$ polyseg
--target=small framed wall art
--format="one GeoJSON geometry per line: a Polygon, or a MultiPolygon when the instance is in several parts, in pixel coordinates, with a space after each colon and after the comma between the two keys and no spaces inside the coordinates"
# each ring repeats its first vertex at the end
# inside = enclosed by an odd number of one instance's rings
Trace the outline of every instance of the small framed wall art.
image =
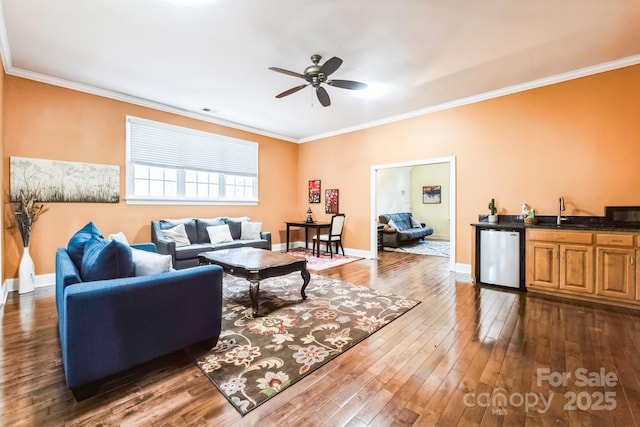
{"type": "Polygon", "coordinates": [[[423,198],[423,204],[437,204],[441,203],[441,186],[423,186],[423,192],[422,190],[423,198]]]}
{"type": "Polygon", "coordinates": [[[327,189],[325,192],[325,213],[335,214],[339,213],[339,189],[327,189]]]}
{"type": "Polygon", "coordinates": [[[320,203],[321,195],[321,181],[319,180],[309,180],[308,183],[308,187],[309,203],[320,203]]]}

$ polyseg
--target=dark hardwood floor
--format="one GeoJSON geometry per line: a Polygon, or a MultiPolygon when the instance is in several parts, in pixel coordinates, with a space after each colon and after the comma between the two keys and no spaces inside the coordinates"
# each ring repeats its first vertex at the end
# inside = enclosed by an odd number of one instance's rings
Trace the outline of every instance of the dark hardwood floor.
{"type": "Polygon", "coordinates": [[[58,334],[53,288],[38,289],[34,294],[20,296],[13,292],[2,310],[0,377],[0,425],[70,425],[246,426],[261,425],[381,426],[394,425],[494,426],[531,425],[622,426],[637,425],[640,419],[640,314],[636,312],[533,296],[525,293],[473,286],[467,277],[448,272],[446,258],[383,252],[378,260],[363,260],[320,273],[324,275],[421,300],[422,304],[242,418],[192,362],[186,351],[171,354],[107,379],[96,397],[77,403],[65,385],[58,334]],[[570,375],[562,382],[562,373],[570,375]]]}

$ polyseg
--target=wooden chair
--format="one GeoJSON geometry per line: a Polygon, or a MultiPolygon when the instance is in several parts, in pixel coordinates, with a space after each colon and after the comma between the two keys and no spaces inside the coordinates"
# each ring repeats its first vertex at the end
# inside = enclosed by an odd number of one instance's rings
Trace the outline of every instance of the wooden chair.
{"type": "MultiPolygon", "coordinates": [[[[313,236],[313,249],[315,253],[316,244],[320,246],[320,242],[326,242],[327,249],[332,259],[333,255],[331,244],[335,243],[336,254],[338,254],[339,247],[341,246],[343,255],[345,255],[342,240],[342,235],[345,218],[345,214],[336,214],[332,216],[331,221],[330,229],[328,234],[322,234],[318,236],[313,236]]],[[[319,251],[319,246],[318,247],[318,253],[319,251]]]]}

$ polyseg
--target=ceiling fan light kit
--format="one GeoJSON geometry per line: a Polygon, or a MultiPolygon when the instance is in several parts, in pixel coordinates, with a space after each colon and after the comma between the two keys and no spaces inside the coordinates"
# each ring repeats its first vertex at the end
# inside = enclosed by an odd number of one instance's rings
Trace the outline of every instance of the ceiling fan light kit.
{"type": "Polygon", "coordinates": [[[306,80],[307,83],[294,87],[276,95],[276,98],[282,98],[297,92],[310,85],[316,89],[316,95],[321,105],[324,107],[331,105],[329,94],[322,85],[323,83],[327,85],[339,88],[354,90],[362,90],[367,88],[367,84],[355,81],[347,80],[328,80],[328,77],[340,67],[343,61],[337,57],[333,57],[328,60],[320,67],[319,63],[322,57],[315,53],[311,58],[313,65],[307,67],[302,74],[277,67],[269,67],[270,70],[306,80]]]}

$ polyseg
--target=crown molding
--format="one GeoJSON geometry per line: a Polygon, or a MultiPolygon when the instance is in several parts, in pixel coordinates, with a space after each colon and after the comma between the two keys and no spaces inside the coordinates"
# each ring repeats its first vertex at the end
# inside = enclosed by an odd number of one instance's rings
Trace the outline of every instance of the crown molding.
{"type": "Polygon", "coordinates": [[[77,83],[39,73],[33,72],[19,68],[13,66],[11,53],[7,35],[2,2],[0,2],[0,55],[2,59],[5,74],[53,85],[124,102],[170,113],[239,130],[245,131],[264,136],[295,143],[299,143],[299,140],[288,136],[269,132],[262,129],[255,128],[238,123],[215,118],[207,115],[182,109],[176,107],[137,97],[92,86],[77,83]]]}
{"type": "Polygon", "coordinates": [[[0,2],[0,54],[4,68],[5,74],[6,74],[8,69],[11,67],[11,56],[10,49],[8,41],[8,35],[7,35],[3,9],[1,0],[0,2]]]}
{"type": "Polygon", "coordinates": [[[640,64],[640,55],[635,55],[567,72],[496,90],[444,103],[407,113],[347,128],[340,129],[332,132],[310,136],[298,140],[299,143],[304,143],[370,128],[417,117],[445,110],[479,102],[512,94],[576,79],[613,70],[635,65],[640,64]]]}
{"type": "Polygon", "coordinates": [[[444,103],[418,110],[322,134],[318,134],[303,138],[295,138],[270,132],[238,123],[215,118],[210,116],[125,94],[91,86],[77,83],[18,68],[13,66],[2,6],[0,1],[0,53],[2,57],[5,73],[11,75],[112,99],[220,125],[264,136],[300,144],[392,123],[433,113],[525,91],[630,66],[640,64],[640,55],[631,56],[527,82],[444,103]]]}
{"type": "Polygon", "coordinates": [[[6,73],[10,75],[40,82],[73,90],[103,97],[136,105],[170,113],[224,126],[265,136],[291,142],[298,142],[296,139],[283,135],[273,133],[260,129],[234,122],[215,118],[210,116],[182,109],[177,107],[117,92],[78,83],[10,66],[6,73]]]}

